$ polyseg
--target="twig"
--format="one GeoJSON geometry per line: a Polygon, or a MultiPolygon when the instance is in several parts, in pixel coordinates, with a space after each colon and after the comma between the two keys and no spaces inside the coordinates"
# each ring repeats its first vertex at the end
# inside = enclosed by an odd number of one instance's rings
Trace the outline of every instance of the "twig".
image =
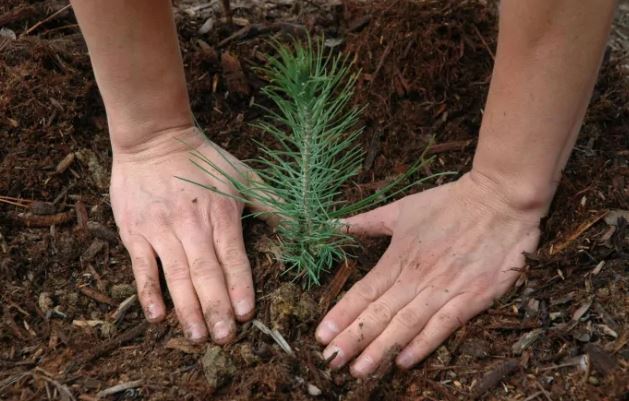
{"type": "Polygon", "coordinates": [[[25,199],[21,198],[17,198],[8,196],[1,196],[0,194],[0,202],[20,207],[25,207],[23,208],[29,207],[29,205],[34,201],[32,200],[25,199]]]}
{"type": "Polygon", "coordinates": [[[536,398],[540,395],[543,394],[541,391],[537,391],[539,392],[534,393],[523,400],[521,401],[530,401],[536,398]]]}
{"type": "Polygon", "coordinates": [[[553,401],[549,394],[537,380],[536,382],[535,382],[537,386],[548,401],[553,401]]]}
{"type": "Polygon", "coordinates": [[[75,368],[79,368],[95,359],[96,359],[118,348],[123,344],[130,341],[144,333],[148,326],[148,322],[144,321],[139,324],[124,332],[118,336],[95,347],[94,350],[86,354],[75,364],[69,365],[66,369],[66,373],[75,368]]]}
{"type": "Polygon", "coordinates": [[[104,397],[133,388],[139,387],[143,382],[140,378],[140,380],[131,381],[123,383],[118,384],[103,390],[97,393],[97,397],[104,397]]]}
{"type": "Polygon", "coordinates": [[[23,35],[28,35],[40,26],[51,20],[65,11],[71,7],[71,4],[67,4],[67,5],[63,7],[47,17],[37,23],[28,29],[27,29],[23,35]]]}
{"type": "Polygon", "coordinates": [[[476,33],[484,46],[489,54],[493,61],[495,61],[495,56],[493,52],[489,46],[485,39],[480,32],[477,26],[475,25],[473,25],[473,27],[476,33]]]}
{"type": "Polygon", "coordinates": [[[86,296],[98,302],[106,304],[117,307],[118,305],[114,300],[105,294],[90,287],[86,286],[82,286],[78,288],[81,293],[86,296]]]}
{"type": "Polygon", "coordinates": [[[444,153],[452,151],[462,151],[468,148],[472,144],[473,140],[464,140],[462,141],[454,141],[431,145],[426,152],[427,155],[431,155],[435,154],[444,153]]]}
{"type": "Polygon", "coordinates": [[[566,239],[552,246],[550,251],[550,255],[554,255],[559,253],[566,249],[569,245],[577,239],[597,222],[607,215],[608,211],[605,210],[595,215],[587,221],[578,226],[576,230],[571,233],[566,239]]]}
{"type": "Polygon", "coordinates": [[[255,318],[252,323],[257,328],[264,333],[268,335],[273,338],[280,347],[288,354],[293,355],[293,351],[288,343],[281,334],[277,330],[273,329],[269,329],[265,324],[255,318]]]}
{"type": "Polygon", "coordinates": [[[385,49],[377,65],[375,70],[372,75],[371,80],[372,84],[375,81],[377,76],[383,65],[385,60],[388,56],[390,52],[392,49],[392,43],[389,43],[385,49]]]}
{"type": "Polygon", "coordinates": [[[114,322],[118,323],[124,316],[129,309],[136,303],[137,299],[137,295],[133,294],[122,302],[120,304],[116,310],[112,313],[111,317],[114,322]]]}
{"type": "Polygon", "coordinates": [[[355,271],[357,264],[355,261],[346,261],[336,273],[327,290],[324,294],[321,299],[322,311],[327,311],[332,301],[336,298],[343,287],[352,273],[355,271]]]}
{"type": "Polygon", "coordinates": [[[75,215],[74,211],[68,211],[49,215],[35,215],[31,213],[8,213],[9,217],[15,221],[22,223],[27,227],[48,227],[54,225],[58,225],[66,223],[72,220],[75,215]]]}

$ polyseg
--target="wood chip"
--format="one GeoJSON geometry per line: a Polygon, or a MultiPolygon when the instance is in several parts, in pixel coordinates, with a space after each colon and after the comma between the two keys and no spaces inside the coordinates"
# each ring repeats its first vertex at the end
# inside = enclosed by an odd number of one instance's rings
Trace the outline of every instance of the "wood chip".
{"type": "Polygon", "coordinates": [[[520,354],[527,348],[535,342],[543,334],[544,330],[540,328],[541,329],[536,329],[526,333],[522,335],[518,341],[512,345],[512,350],[514,354],[520,354]]]}
{"type": "Polygon", "coordinates": [[[105,240],[112,244],[118,244],[119,240],[117,233],[113,230],[107,227],[100,223],[92,221],[87,222],[87,228],[90,233],[95,237],[100,239],[105,240]]]}
{"type": "Polygon", "coordinates": [[[250,92],[250,88],[246,77],[244,73],[240,62],[237,57],[228,52],[224,52],[221,56],[221,64],[228,91],[236,95],[249,96],[250,92]]]}
{"type": "Polygon", "coordinates": [[[618,365],[613,355],[609,353],[599,346],[594,344],[588,344],[583,347],[588,356],[593,367],[602,374],[607,376],[616,373],[614,372],[618,369],[618,365]]]}
{"type": "Polygon", "coordinates": [[[74,161],[76,157],[75,153],[71,152],[62,159],[57,165],[55,169],[55,173],[57,174],[61,174],[65,172],[71,165],[74,161]]]}
{"type": "Polygon", "coordinates": [[[183,337],[175,337],[169,339],[164,346],[165,348],[177,350],[187,354],[199,354],[204,352],[205,348],[202,344],[192,344],[190,341],[183,337]]]}
{"type": "Polygon", "coordinates": [[[490,371],[486,373],[475,388],[472,394],[472,399],[477,399],[485,393],[499,384],[501,380],[515,372],[518,368],[520,366],[518,360],[514,359],[508,359],[493,367],[490,371]]]}
{"type": "Polygon", "coordinates": [[[605,217],[605,221],[608,225],[613,226],[617,226],[618,224],[618,219],[623,218],[627,221],[629,221],[629,211],[625,210],[621,210],[617,209],[618,210],[613,210],[609,211],[605,217]]]}

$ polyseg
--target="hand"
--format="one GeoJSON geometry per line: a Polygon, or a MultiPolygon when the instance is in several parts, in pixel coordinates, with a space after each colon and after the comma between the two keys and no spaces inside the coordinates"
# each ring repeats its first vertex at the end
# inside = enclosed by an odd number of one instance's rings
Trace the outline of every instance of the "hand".
{"type": "Polygon", "coordinates": [[[350,370],[355,377],[363,377],[373,373],[389,352],[401,351],[395,359],[401,368],[410,368],[430,354],[458,328],[474,316],[487,308],[513,285],[525,260],[522,252],[534,252],[539,238],[539,220],[544,212],[536,210],[517,210],[506,201],[497,185],[486,177],[475,173],[468,173],[457,181],[420,193],[408,196],[398,201],[347,220],[350,233],[373,235],[392,235],[390,245],[378,263],[363,279],[356,283],[323,320],[316,331],[316,339],[327,346],[323,353],[325,359],[336,355],[330,364],[332,368],[339,368],[357,356],[350,370]]]}
{"type": "Polygon", "coordinates": [[[209,332],[216,343],[225,343],[233,339],[236,331],[234,316],[241,321],[250,319],[254,313],[254,293],[250,267],[243,242],[241,219],[243,204],[233,199],[207,190],[176,178],[180,176],[205,185],[214,186],[223,191],[235,195],[235,190],[202,171],[190,162],[189,147],[176,140],[182,140],[191,145],[231,175],[237,174],[232,165],[246,170],[245,165],[226,152],[221,151],[233,164],[228,163],[215,147],[204,140],[194,127],[170,131],[157,136],[150,142],[132,150],[114,150],[110,193],[113,212],[124,244],[130,254],[140,302],[148,320],[154,322],[162,320],[166,314],[160,287],[156,257],[159,257],[179,321],[188,339],[197,342],[206,340],[209,332]]]}

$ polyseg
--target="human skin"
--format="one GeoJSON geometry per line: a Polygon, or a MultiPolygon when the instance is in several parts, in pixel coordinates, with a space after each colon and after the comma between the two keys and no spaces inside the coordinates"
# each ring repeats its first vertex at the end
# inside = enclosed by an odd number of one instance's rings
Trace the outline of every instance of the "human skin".
{"type": "MultiPolygon", "coordinates": [[[[334,356],[330,366],[338,368],[356,358],[350,369],[357,378],[371,374],[389,351],[401,349],[396,362],[405,369],[422,360],[462,324],[491,305],[511,287],[524,263],[523,251],[534,252],[539,238],[539,219],[546,214],[564,166],[574,145],[596,77],[615,7],[615,0],[501,1],[499,36],[495,66],[472,170],[453,182],[403,199],[347,220],[349,232],[392,237],[390,246],[373,270],[353,286],[317,327],[316,338],[326,346],[324,357],[334,356]]],[[[106,108],[113,153],[111,192],[112,209],[124,244],[130,254],[140,300],[148,320],[161,321],[166,313],[159,286],[157,256],[161,262],[177,315],[187,337],[194,341],[204,341],[209,333],[218,344],[230,341],[235,335],[235,319],[245,321],[254,315],[254,295],[250,269],[244,249],[240,219],[242,204],[175,179],[174,174],[234,192],[200,171],[188,161],[187,148],[174,139],[183,139],[225,168],[231,168],[194,129],[170,4],[168,0],[72,0],[72,4],[87,42],[97,82],[106,108]]]]}

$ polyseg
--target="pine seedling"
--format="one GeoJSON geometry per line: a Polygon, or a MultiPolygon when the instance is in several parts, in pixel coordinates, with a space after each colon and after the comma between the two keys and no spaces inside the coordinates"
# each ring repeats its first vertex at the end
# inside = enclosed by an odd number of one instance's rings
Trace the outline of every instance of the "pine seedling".
{"type": "MultiPolygon", "coordinates": [[[[360,171],[364,152],[355,144],[363,129],[358,124],[360,109],[350,104],[357,76],[350,72],[351,63],[344,56],[327,54],[321,41],[315,46],[308,40],[307,45],[295,44],[293,48],[278,44],[274,47],[277,53],[260,71],[270,82],[262,91],[274,104],[274,109],[264,108],[268,118],[255,124],[264,133],[272,136],[276,144],[272,147],[256,141],[261,156],[249,163],[260,167],[256,172],[261,180],[250,181],[247,177],[230,175],[198,151],[191,151],[192,162],[204,171],[222,182],[231,183],[241,195],[235,197],[247,204],[261,205],[265,211],[252,214],[272,213],[279,222],[276,229],[279,240],[279,261],[289,270],[296,272],[297,278],[304,277],[306,286],[319,285],[321,273],[331,268],[334,263],[347,259],[348,246],[354,242],[352,237],[345,233],[339,220],[384,200],[407,188],[399,188],[402,183],[429,161],[423,157],[406,172],[377,192],[355,203],[349,205],[339,199],[344,185],[360,171]]],[[[210,190],[232,197],[214,187],[203,186],[210,190]]]]}

